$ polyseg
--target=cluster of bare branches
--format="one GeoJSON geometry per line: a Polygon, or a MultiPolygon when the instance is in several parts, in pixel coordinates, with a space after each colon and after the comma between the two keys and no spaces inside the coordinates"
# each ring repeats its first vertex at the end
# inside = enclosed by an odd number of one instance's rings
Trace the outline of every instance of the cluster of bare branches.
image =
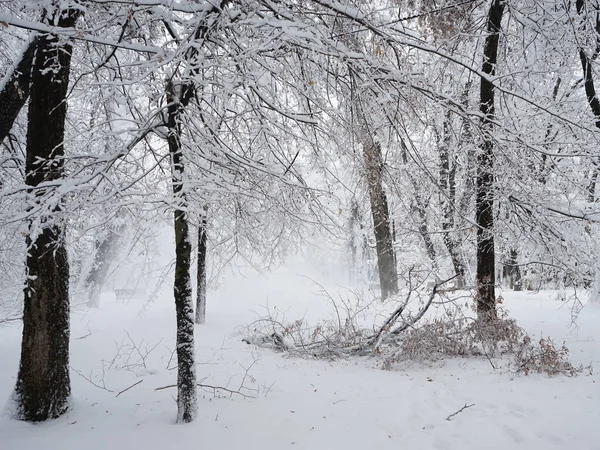
{"type": "Polygon", "coordinates": [[[438,295],[440,287],[450,280],[446,280],[436,284],[431,292],[421,303],[416,312],[412,313],[406,309],[410,302],[421,295],[417,290],[410,290],[404,299],[398,300],[399,304],[381,325],[370,329],[361,324],[360,316],[369,305],[355,309],[351,308],[351,302],[338,302],[323,288],[323,292],[329,299],[335,310],[336,320],[325,321],[313,327],[301,319],[290,322],[285,320],[285,313],[267,307],[267,316],[259,319],[240,330],[239,334],[244,334],[244,342],[262,347],[266,347],[301,356],[308,356],[320,358],[336,358],[354,355],[381,354],[388,345],[396,345],[406,330],[413,328],[429,309],[438,295]]]}
{"type": "Polygon", "coordinates": [[[389,371],[402,361],[430,362],[451,358],[480,358],[488,361],[492,368],[506,370],[515,374],[544,373],[550,376],[557,375],[575,376],[585,370],[592,371],[591,366],[575,365],[570,362],[568,348],[564,345],[556,346],[550,338],[542,338],[537,342],[509,316],[503,308],[498,308],[498,317],[493,321],[482,321],[473,317],[472,297],[457,296],[440,288],[449,280],[436,284],[425,300],[420,298],[420,305],[415,314],[407,312],[411,297],[418,298],[423,296],[417,290],[409,292],[402,301],[392,298],[387,303],[398,301],[400,305],[376,327],[366,327],[358,318],[365,308],[352,309],[349,302],[338,302],[325,292],[331,302],[339,305],[334,308],[337,319],[310,325],[303,319],[287,321],[283,312],[267,307],[267,316],[259,319],[240,330],[245,343],[275,350],[291,356],[324,359],[333,359],[369,355],[381,360],[381,367],[389,371]],[[441,313],[428,317],[427,312],[433,304],[441,313]]]}

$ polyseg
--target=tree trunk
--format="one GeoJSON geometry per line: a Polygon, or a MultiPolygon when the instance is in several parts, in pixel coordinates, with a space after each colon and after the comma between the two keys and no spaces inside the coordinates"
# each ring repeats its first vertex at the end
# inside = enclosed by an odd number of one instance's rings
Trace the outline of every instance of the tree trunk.
{"type": "MultiPolygon", "coordinates": [[[[483,140],[477,159],[476,202],[477,244],[477,272],[476,276],[477,292],[477,311],[479,319],[485,321],[494,320],[496,316],[495,279],[494,222],[494,144],[492,133],[495,110],[495,93],[493,84],[487,79],[482,77],[480,91],[480,111],[482,115],[481,123],[483,140]]],[[[495,74],[499,39],[499,35],[505,2],[501,0],[492,0],[487,21],[487,27],[488,35],[485,40],[482,72],[492,78],[495,74]]]]}
{"type": "Polygon", "coordinates": [[[511,249],[509,252],[509,256],[508,261],[504,264],[503,271],[503,275],[506,281],[507,279],[509,288],[515,291],[522,291],[522,278],[520,268],[517,261],[518,257],[518,251],[515,249],[511,249]]]}
{"type": "MultiPolygon", "coordinates": [[[[172,176],[172,189],[176,205],[174,211],[174,224],[176,247],[176,257],[174,291],[177,325],[177,336],[176,343],[178,362],[178,377],[177,381],[178,393],[177,403],[178,407],[177,423],[185,423],[193,421],[197,412],[196,377],[194,346],[194,316],[190,269],[191,265],[191,245],[189,233],[189,223],[186,214],[188,207],[186,194],[183,188],[184,166],[181,144],[181,114],[194,96],[194,85],[192,81],[175,85],[172,80],[167,83],[166,90],[168,105],[168,145],[171,158],[172,176]]],[[[210,29],[208,21],[201,21],[194,35],[194,39],[199,43],[205,39],[210,29]]],[[[229,0],[221,0],[221,2],[205,12],[205,18],[212,14],[220,12],[229,0]]],[[[193,60],[199,51],[199,46],[189,48],[186,58],[188,62],[193,60]]],[[[198,75],[198,69],[194,68],[190,70],[192,75],[198,75]]]]}
{"type": "MultiPolygon", "coordinates": [[[[96,249],[94,256],[94,260],[91,268],[85,279],[85,288],[89,295],[88,306],[98,308],[102,287],[106,281],[111,264],[115,257],[120,240],[119,234],[109,230],[105,236],[97,238],[95,245],[96,249]]],[[[123,232],[125,227],[121,226],[118,230],[119,233],[123,232]]]]}
{"type": "MultiPolygon", "coordinates": [[[[595,122],[596,127],[600,129],[600,101],[595,90],[592,61],[600,54],[600,13],[596,12],[596,21],[595,25],[596,37],[596,44],[593,56],[590,58],[582,46],[578,50],[583,73],[584,86],[588,103],[596,121],[595,122]]],[[[592,158],[592,166],[593,166],[588,184],[586,188],[588,202],[592,203],[596,202],[596,186],[600,169],[598,158],[592,158]]],[[[590,298],[592,302],[597,303],[600,296],[600,270],[596,268],[594,291],[590,298]]],[[[577,12],[581,17],[586,13],[585,0],[576,0],[576,6],[577,12]]]]}
{"type": "Polygon", "coordinates": [[[418,217],[418,231],[424,243],[427,254],[432,263],[434,269],[437,273],[437,256],[434,244],[429,231],[427,219],[426,207],[417,190],[418,186],[415,180],[411,177],[412,182],[415,187],[415,198],[411,208],[413,215],[416,213],[418,217]]]}
{"type": "MultiPolygon", "coordinates": [[[[32,223],[26,240],[28,249],[26,261],[27,273],[24,296],[23,333],[20,364],[15,390],[18,417],[23,420],[36,422],[58,417],[66,411],[71,390],[69,372],[69,267],[62,226],[51,220],[60,213],[61,205],[56,205],[49,216],[41,219],[37,226],[32,223]]],[[[33,187],[45,182],[59,179],[63,176],[64,134],[67,105],[66,98],[68,86],[72,47],[62,43],[54,36],[44,36],[39,42],[31,74],[31,87],[28,117],[26,168],[26,184],[33,187]]],[[[60,26],[73,26],[80,13],[76,11],[57,11],[62,16],[60,26]]],[[[30,194],[39,203],[46,192],[42,189],[31,189],[30,194]]]]}
{"type": "Polygon", "coordinates": [[[393,241],[390,223],[387,199],[383,186],[381,173],[383,164],[380,144],[367,137],[363,142],[363,148],[369,194],[375,234],[378,265],[382,300],[398,291],[398,279],[393,248],[393,241]]]}
{"type": "MultiPolygon", "coordinates": [[[[597,35],[596,40],[596,47],[594,51],[594,55],[591,59],[587,54],[584,48],[580,47],[578,50],[583,73],[584,85],[587,100],[591,110],[596,120],[595,124],[600,130],[600,101],[597,96],[595,89],[592,60],[600,53],[600,39],[597,35]]],[[[597,159],[592,159],[593,167],[587,189],[588,202],[592,203],[595,202],[595,194],[599,168],[597,159]]],[[[585,0],[577,0],[576,5],[577,13],[582,17],[585,13],[585,0]]],[[[596,33],[600,33],[600,14],[596,13],[596,33]]]]}
{"type": "Polygon", "coordinates": [[[206,215],[207,209],[205,206],[198,228],[197,273],[197,296],[195,322],[198,324],[203,324],[206,320],[206,308],[207,286],[206,255],[207,257],[207,220],[206,215]]]}
{"type": "Polygon", "coordinates": [[[450,157],[450,127],[451,113],[448,111],[444,120],[442,141],[439,146],[440,166],[440,177],[441,201],[443,217],[442,224],[442,228],[443,232],[442,237],[451,259],[455,273],[456,279],[456,287],[460,290],[463,286],[464,272],[464,268],[458,254],[454,240],[451,233],[455,226],[456,192],[456,160],[451,168],[450,157]]]}
{"type": "Polygon", "coordinates": [[[187,206],[187,201],[183,186],[184,165],[182,154],[180,137],[181,133],[180,120],[180,113],[186,105],[180,99],[187,99],[188,86],[173,86],[170,82],[167,87],[168,113],[168,143],[171,160],[172,174],[172,189],[176,205],[174,209],[174,221],[176,261],[175,268],[174,289],[177,329],[176,344],[178,363],[178,377],[177,381],[178,393],[177,402],[178,408],[177,423],[185,423],[193,421],[197,412],[196,379],[194,345],[194,327],[193,304],[190,270],[191,262],[191,245],[189,235],[189,226],[186,214],[187,206]],[[184,88],[184,93],[176,92],[177,88],[184,88]]]}
{"type": "MultiPolygon", "coordinates": [[[[29,42],[16,67],[0,93],[0,105],[3,105],[0,109],[0,145],[10,132],[15,121],[21,110],[29,98],[32,67],[34,62],[35,53],[41,38],[37,36],[29,42]]],[[[63,24],[59,24],[59,26],[66,26],[63,24]]]]}

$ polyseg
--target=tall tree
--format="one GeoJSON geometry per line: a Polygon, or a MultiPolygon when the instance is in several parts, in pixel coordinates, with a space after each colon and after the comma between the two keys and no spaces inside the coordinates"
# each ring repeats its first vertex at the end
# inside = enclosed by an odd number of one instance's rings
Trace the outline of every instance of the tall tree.
{"type": "Polygon", "coordinates": [[[387,198],[383,185],[383,163],[380,143],[375,141],[372,137],[363,135],[362,139],[365,168],[375,235],[378,267],[382,300],[398,291],[398,280],[393,247],[393,240],[389,210],[387,198]]]}
{"type": "MultiPolygon", "coordinates": [[[[383,181],[384,165],[381,143],[378,139],[373,124],[373,111],[383,109],[377,102],[377,94],[360,87],[367,80],[361,79],[362,75],[352,67],[350,71],[353,89],[351,101],[351,110],[356,119],[355,136],[362,147],[365,175],[374,230],[377,257],[377,261],[382,301],[398,291],[398,277],[395,257],[392,227],[388,201],[383,181]]],[[[363,45],[354,33],[348,32],[344,39],[345,43],[354,51],[363,51],[363,45]]]]}
{"type": "Polygon", "coordinates": [[[491,79],[495,74],[502,18],[505,6],[504,0],[492,0],[487,18],[487,36],[484,42],[482,71],[486,77],[481,77],[480,94],[480,102],[482,141],[480,151],[477,158],[476,202],[477,246],[477,271],[476,275],[477,293],[477,312],[480,319],[486,321],[496,319],[495,276],[494,217],[494,138],[492,132],[495,115],[495,88],[491,79]]]}
{"type": "Polygon", "coordinates": [[[178,377],[177,381],[178,393],[177,402],[178,408],[177,421],[181,423],[190,422],[194,419],[197,411],[196,382],[194,347],[194,334],[193,305],[190,272],[192,250],[190,241],[186,194],[183,187],[184,167],[181,140],[181,114],[192,95],[193,86],[187,84],[176,86],[170,81],[167,87],[168,115],[168,142],[172,171],[172,188],[175,201],[174,215],[175,247],[176,258],[175,267],[174,290],[177,326],[176,343],[178,367],[178,377]]]}
{"type": "MultiPolygon", "coordinates": [[[[588,56],[585,49],[580,43],[578,50],[580,60],[583,73],[583,78],[585,91],[588,103],[595,119],[595,126],[600,129],[600,99],[598,99],[595,87],[594,74],[592,62],[600,55],[600,12],[596,6],[594,25],[595,39],[593,55],[588,56]]],[[[599,174],[600,166],[598,159],[593,158],[593,167],[589,178],[589,182],[587,187],[588,195],[588,200],[591,204],[595,201],[596,193],[596,186],[599,174]]],[[[576,7],[577,13],[585,20],[588,13],[588,3],[584,0],[576,0],[576,7]]]]}
{"type": "Polygon", "coordinates": [[[177,403],[178,407],[177,420],[180,424],[194,421],[197,411],[196,376],[194,346],[194,313],[191,283],[191,256],[192,248],[190,239],[187,194],[184,188],[184,179],[185,169],[182,140],[182,123],[184,111],[194,97],[195,91],[194,78],[199,72],[198,67],[193,65],[201,52],[210,31],[228,0],[223,0],[217,5],[213,5],[206,9],[190,39],[190,44],[184,54],[184,62],[189,65],[184,71],[184,80],[169,79],[166,86],[167,108],[168,147],[171,160],[172,182],[172,189],[175,202],[174,213],[175,248],[176,255],[174,289],[177,325],[177,334],[176,343],[178,362],[178,375],[177,384],[178,392],[177,403]]]}
{"type": "MultiPolygon", "coordinates": [[[[15,390],[19,418],[29,421],[41,421],[60,416],[66,411],[71,390],[68,365],[69,357],[69,267],[65,245],[63,226],[54,220],[61,210],[60,199],[38,220],[31,220],[26,238],[28,250],[26,263],[27,267],[23,320],[23,334],[20,365],[15,390]]],[[[52,195],[51,188],[43,186],[63,177],[64,149],[63,145],[67,104],[66,100],[70,69],[72,47],[52,34],[40,40],[33,64],[28,119],[26,169],[26,180],[34,207],[43,211],[46,207],[43,203],[47,197],[52,195]]],[[[59,23],[64,27],[73,27],[80,13],[76,9],[62,10],[54,3],[55,11],[45,14],[44,20],[48,23],[59,23]]]]}

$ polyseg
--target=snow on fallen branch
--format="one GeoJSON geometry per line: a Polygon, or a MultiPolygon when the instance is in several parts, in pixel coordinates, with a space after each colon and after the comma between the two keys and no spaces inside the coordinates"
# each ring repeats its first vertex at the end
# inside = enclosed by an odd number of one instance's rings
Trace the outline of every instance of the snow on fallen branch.
{"type": "Polygon", "coordinates": [[[370,329],[360,325],[356,316],[365,309],[352,310],[349,302],[342,302],[346,309],[344,318],[339,304],[322,288],[334,307],[336,319],[323,322],[311,327],[302,319],[289,322],[280,310],[267,308],[267,314],[242,329],[243,342],[265,348],[270,348],[294,356],[322,359],[333,359],[365,355],[372,355],[382,359],[382,369],[392,369],[399,361],[434,361],[449,357],[487,358],[493,369],[505,368],[516,374],[542,373],[552,376],[558,375],[575,376],[587,369],[591,374],[592,366],[574,365],[569,361],[569,352],[565,344],[558,346],[549,338],[533,339],[498,305],[498,319],[490,322],[477,321],[469,311],[469,302],[459,302],[460,297],[450,298],[442,287],[453,278],[435,284],[425,300],[414,314],[410,313],[408,306],[411,301],[423,293],[413,288],[392,312],[388,314],[381,325],[370,329]],[[432,304],[444,309],[428,319],[423,319],[432,304]],[[437,296],[442,296],[443,301],[435,301],[437,296]]]}
{"type": "Polygon", "coordinates": [[[336,312],[337,321],[327,321],[313,327],[308,326],[302,319],[291,322],[286,322],[284,317],[272,310],[267,309],[268,315],[257,320],[246,327],[240,332],[246,336],[242,340],[246,343],[299,355],[307,355],[319,358],[335,358],[356,355],[377,354],[381,352],[381,347],[393,341],[395,336],[412,327],[424,316],[440,291],[440,287],[452,280],[453,277],[435,284],[427,300],[415,314],[403,314],[415,293],[415,289],[410,289],[405,299],[377,329],[367,329],[358,325],[357,314],[346,308],[346,318],[342,320],[335,300],[322,288],[327,296],[333,304],[336,312]]]}

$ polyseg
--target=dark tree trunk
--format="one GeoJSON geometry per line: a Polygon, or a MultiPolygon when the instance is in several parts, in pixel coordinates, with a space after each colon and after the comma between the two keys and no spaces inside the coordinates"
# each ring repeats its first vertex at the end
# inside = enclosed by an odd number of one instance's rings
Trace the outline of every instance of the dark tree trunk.
{"type": "MultiPolygon", "coordinates": [[[[495,276],[494,225],[494,142],[492,134],[493,122],[495,114],[495,92],[493,84],[487,79],[482,77],[480,91],[480,110],[482,114],[481,124],[483,135],[483,140],[477,160],[476,222],[477,226],[477,272],[476,276],[477,292],[477,312],[480,320],[488,321],[496,319],[495,276]]],[[[487,27],[488,35],[485,40],[482,72],[491,77],[495,76],[500,31],[505,2],[501,0],[493,0],[489,12],[487,20],[487,27]]]]}
{"type": "Polygon", "coordinates": [[[41,38],[36,36],[27,46],[12,74],[0,93],[0,145],[10,132],[15,121],[21,110],[29,98],[30,90],[31,74],[36,50],[41,38]]]}
{"type": "Polygon", "coordinates": [[[197,273],[197,297],[196,308],[195,323],[200,324],[205,323],[206,319],[207,280],[207,269],[206,265],[207,247],[207,220],[206,216],[207,208],[204,208],[204,213],[201,218],[198,228],[197,273]]]}
{"type": "MultiPolygon", "coordinates": [[[[181,118],[183,112],[194,96],[194,86],[193,81],[176,84],[169,80],[166,87],[166,93],[168,104],[168,145],[171,158],[173,195],[176,203],[174,211],[174,225],[176,245],[176,257],[174,291],[177,325],[177,336],[176,343],[178,362],[178,377],[177,381],[178,393],[177,403],[178,407],[177,421],[182,424],[193,421],[197,412],[196,378],[194,345],[194,309],[190,274],[192,249],[189,233],[189,223],[186,213],[188,206],[186,194],[183,188],[184,165],[181,142],[181,118]]],[[[209,17],[222,11],[228,0],[221,0],[221,2],[205,12],[205,17],[200,23],[194,35],[197,46],[190,47],[186,55],[187,62],[194,60],[202,43],[210,30],[209,17]]],[[[190,70],[192,75],[198,75],[198,69],[194,68],[190,70]]]]}
{"type": "MultiPolygon", "coordinates": [[[[28,250],[26,261],[27,267],[27,276],[24,297],[23,332],[20,366],[16,384],[15,393],[19,419],[36,422],[58,417],[66,411],[71,390],[68,364],[69,360],[69,268],[62,225],[52,222],[52,217],[43,217],[26,238],[28,250]]],[[[39,42],[31,74],[31,88],[28,115],[26,170],[26,184],[35,187],[42,183],[59,179],[63,176],[64,134],[67,105],[66,98],[68,86],[72,47],[62,43],[55,36],[44,36],[39,42]]],[[[73,26],[80,12],[62,10],[61,26],[73,26]]],[[[47,192],[43,189],[31,189],[30,194],[38,202],[43,201],[41,197],[47,192]]],[[[61,208],[59,204],[53,208],[51,216],[59,216],[61,208]]]]}
{"type": "MultiPolygon", "coordinates": [[[[592,57],[588,56],[584,48],[580,47],[578,50],[583,73],[584,85],[587,99],[593,114],[596,120],[595,124],[600,130],[600,99],[598,99],[595,87],[592,62],[600,53],[600,12],[596,12],[596,21],[595,25],[596,37],[596,46],[592,57]]],[[[591,203],[595,202],[596,183],[598,178],[599,166],[597,159],[592,159],[593,167],[587,189],[588,201],[591,203]]],[[[577,12],[581,17],[586,13],[585,0],[577,0],[576,5],[577,12]]]]}
{"type": "Polygon", "coordinates": [[[186,195],[183,187],[184,165],[180,138],[181,134],[180,115],[189,100],[189,92],[191,88],[186,85],[174,87],[170,82],[167,87],[168,111],[168,143],[171,160],[172,174],[172,188],[175,202],[174,215],[174,225],[176,250],[176,256],[174,288],[177,327],[176,344],[178,363],[178,377],[177,382],[178,392],[177,403],[178,407],[177,422],[184,423],[193,421],[197,412],[196,379],[194,344],[194,317],[190,270],[191,264],[191,248],[188,219],[186,215],[187,205],[186,195]],[[179,87],[184,92],[176,92],[179,87]]]}
{"type": "Polygon", "coordinates": [[[378,266],[382,299],[386,298],[398,291],[398,279],[393,248],[393,242],[387,198],[383,187],[382,172],[383,163],[380,144],[367,137],[363,142],[363,148],[369,194],[375,234],[378,266]]]}

